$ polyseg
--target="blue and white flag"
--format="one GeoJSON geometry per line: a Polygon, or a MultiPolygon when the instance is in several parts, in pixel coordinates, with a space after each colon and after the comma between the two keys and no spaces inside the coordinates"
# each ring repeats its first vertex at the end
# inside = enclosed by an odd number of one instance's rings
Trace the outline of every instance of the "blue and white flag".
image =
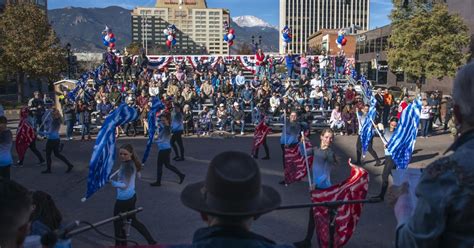
{"type": "Polygon", "coordinates": [[[366,76],[361,76],[361,88],[363,92],[364,103],[367,103],[373,99],[371,99],[372,93],[372,91],[366,78],[364,77],[366,76]]]}
{"type": "Polygon", "coordinates": [[[392,154],[392,158],[396,165],[397,169],[406,169],[411,159],[415,144],[420,120],[420,116],[421,108],[422,104],[420,99],[416,98],[402,113],[400,120],[396,129],[390,140],[387,145],[388,151],[392,154]]]}
{"type": "Polygon", "coordinates": [[[376,106],[376,100],[374,96],[371,96],[371,101],[369,110],[365,117],[365,118],[360,131],[360,138],[362,149],[362,153],[364,157],[368,150],[369,144],[373,137],[373,130],[374,132],[373,122],[377,114],[375,106],[376,106]]]}
{"type": "Polygon", "coordinates": [[[108,115],[103,124],[98,134],[93,153],[90,162],[86,198],[88,198],[102,187],[103,187],[108,180],[115,161],[116,153],[116,143],[115,145],[116,135],[115,131],[117,126],[122,125],[135,120],[138,118],[138,113],[136,109],[125,104],[122,104],[108,115]]]}
{"type": "Polygon", "coordinates": [[[145,151],[142,160],[142,164],[145,164],[149,155],[150,150],[154,140],[154,136],[156,131],[157,126],[156,123],[156,118],[157,112],[165,108],[165,107],[158,97],[156,97],[152,99],[152,104],[147,118],[148,126],[148,139],[145,151]]]}

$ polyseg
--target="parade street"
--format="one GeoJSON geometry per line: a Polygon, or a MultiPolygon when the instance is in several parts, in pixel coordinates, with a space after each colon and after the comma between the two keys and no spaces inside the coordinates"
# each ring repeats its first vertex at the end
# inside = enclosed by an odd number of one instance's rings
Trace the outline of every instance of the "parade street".
{"type": "MultiPolygon", "coordinates": [[[[231,150],[250,152],[253,138],[251,134],[227,139],[190,137],[184,139],[185,153],[186,160],[181,162],[172,161],[186,176],[183,184],[179,186],[177,177],[168,170],[164,170],[163,183],[161,187],[150,187],[149,183],[155,181],[156,173],[157,149],[154,145],[149,159],[142,173],[141,179],[137,180],[137,206],[144,206],[144,211],[137,216],[147,227],[159,244],[168,244],[191,243],[194,230],[205,225],[198,213],[183,206],[180,200],[180,194],[185,185],[204,180],[210,158],[221,152],[231,150]]],[[[24,168],[12,168],[12,178],[31,190],[42,190],[52,195],[58,207],[64,215],[65,223],[75,220],[84,220],[94,223],[112,216],[116,193],[114,188],[107,185],[84,203],[80,202],[86,191],[88,167],[95,141],[64,141],[63,153],[75,166],[71,174],[65,174],[66,166],[53,157],[52,174],[43,175],[39,172],[45,168],[36,165],[37,161],[31,152],[27,152],[24,168]]],[[[393,247],[397,223],[391,206],[386,203],[364,205],[359,224],[347,247],[393,247]]],[[[304,239],[308,220],[308,209],[275,211],[263,216],[253,225],[253,230],[279,243],[291,243],[304,239]]],[[[284,205],[310,203],[307,180],[287,186],[277,184],[283,177],[279,134],[269,135],[270,160],[258,160],[262,175],[262,183],[276,188],[281,195],[284,205]]],[[[452,137],[447,134],[444,134],[417,140],[411,166],[424,167],[444,152],[452,142],[452,137]]],[[[332,183],[337,183],[345,179],[349,173],[347,158],[355,156],[355,145],[357,136],[338,136],[335,139],[334,147],[337,153],[338,165],[332,172],[332,183]]],[[[92,231],[73,237],[73,247],[93,247],[113,245],[113,240],[109,240],[92,231]]],[[[369,154],[364,167],[370,172],[369,196],[379,194],[381,181],[380,176],[383,167],[374,167],[375,162],[369,154]]],[[[137,153],[142,156],[146,142],[143,137],[137,138],[120,137],[117,142],[117,147],[126,143],[131,143],[137,149],[137,153]]],[[[374,137],[374,148],[380,157],[384,155],[380,138],[374,137]]],[[[130,238],[142,244],[147,242],[132,228],[130,238]]],[[[113,224],[108,224],[98,229],[113,236],[113,224]]],[[[311,134],[311,141],[313,145],[319,144],[318,134],[311,134]]],[[[40,152],[44,149],[45,141],[37,141],[40,152]]],[[[260,157],[264,155],[261,150],[260,157]]]]}

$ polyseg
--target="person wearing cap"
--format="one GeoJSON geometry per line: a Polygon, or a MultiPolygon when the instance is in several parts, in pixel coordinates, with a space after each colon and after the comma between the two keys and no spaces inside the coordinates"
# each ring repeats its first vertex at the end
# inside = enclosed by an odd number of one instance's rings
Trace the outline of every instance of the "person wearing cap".
{"type": "Polygon", "coordinates": [[[289,245],[278,245],[273,241],[250,231],[252,223],[262,215],[277,209],[281,203],[281,198],[278,192],[271,187],[261,184],[261,176],[258,164],[251,156],[245,153],[233,151],[228,151],[217,155],[211,160],[205,181],[187,185],[181,193],[181,201],[187,207],[199,212],[203,220],[208,226],[197,230],[194,234],[192,244],[173,246],[182,248],[191,247],[211,247],[215,248],[224,247],[228,248],[237,247],[255,248],[260,247],[293,247],[289,245]]]}
{"type": "Polygon", "coordinates": [[[235,125],[240,125],[241,133],[241,135],[244,135],[245,122],[244,117],[244,112],[239,108],[239,104],[238,102],[234,102],[234,107],[231,113],[232,120],[231,123],[231,130],[232,134],[235,134],[235,125]]]}

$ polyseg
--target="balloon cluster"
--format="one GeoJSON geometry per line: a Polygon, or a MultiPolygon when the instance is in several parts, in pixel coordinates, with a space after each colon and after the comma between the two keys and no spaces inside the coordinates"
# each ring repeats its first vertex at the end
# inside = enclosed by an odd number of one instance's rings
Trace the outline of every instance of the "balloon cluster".
{"type": "Polygon", "coordinates": [[[338,32],[338,36],[336,42],[339,49],[340,49],[344,46],[346,45],[347,41],[347,39],[345,37],[346,32],[343,30],[341,30],[338,32]]]}
{"type": "Polygon", "coordinates": [[[116,41],[113,31],[112,33],[112,29],[107,26],[106,26],[104,31],[102,33],[102,39],[104,46],[112,48],[115,48],[115,41],[116,41]]]}
{"type": "Polygon", "coordinates": [[[288,43],[291,43],[292,39],[292,35],[291,30],[288,26],[285,26],[281,32],[282,32],[282,38],[284,47],[287,47],[288,43]]]}
{"type": "Polygon", "coordinates": [[[224,24],[224,28],[226,32],[226,34],[224,34],[224,41],[227,42],[227,43],[229,47],[233,45],[233,41],[235,38],[235,31],[232,27],[231,29],[227,21],[225,21],[224,24]]]}
{"type": "Polygon", "coordinates": [[[175,26],[174,25],[170,25],[165,29],[163,31],[167,39],[166,40],[166,45],[170,48],[175,45],[176,45],[177,41],[176,40],[176,31],[177,31],[175,26]]]}

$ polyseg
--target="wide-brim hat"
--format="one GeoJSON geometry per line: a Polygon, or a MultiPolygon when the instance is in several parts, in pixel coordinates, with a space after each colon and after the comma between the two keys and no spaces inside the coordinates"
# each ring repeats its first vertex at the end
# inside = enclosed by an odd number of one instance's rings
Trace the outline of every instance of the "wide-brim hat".
{"type": "Polygon", "coordinates": [[[281,198],[278,192],[270,186],[261,185],[261,179],[259,167],[254,159],[246,153],[230,151],[218,154],[210,163],[205,181],[192,184],[185,187],[181,194],[181,200],[184,205],[190,208],[200,212],[217,216],[257,216],[271,211],[279,207],[281,203],[281,198]]]}

